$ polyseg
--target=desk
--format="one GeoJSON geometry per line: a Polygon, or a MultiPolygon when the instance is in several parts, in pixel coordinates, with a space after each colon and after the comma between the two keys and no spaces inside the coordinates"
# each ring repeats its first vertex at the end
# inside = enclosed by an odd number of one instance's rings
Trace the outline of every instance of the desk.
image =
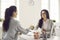
{"type": "MultiPolygon", "coordinates": [[[[19,40],[23,39],[21,40],[35,40],[33,34],[34,33],[28,33],[32,35],[29,35],[28,34],[26,35],[22,34],[21,36],[20,34],[18,39],[19,40]],[[21,38],[21,39],[20,39],[20,38],[21,38]]],[[[57,34],[57,33],[60,34],[58,29],[57,31],[56,29],[56,36],[52,36],[51,38],[47,38],[47,40],[60,40],[60,36],[58,35],[57,34]]],[[[42,40],[42,38],[38,39],[41,40],[42,40]]]]}
{"type": "MultiPolygon", "coordinates": [[[[35,39],[33,38],[35,37],[31,36],[22,34],[21,36],[20,34],[18,40],[37,40],[35,39]]],[[[58,36],[51,36],[53,37],[46,39],[49,40],[60,40],[60,37],[58,36]]],[[[44,40],[41,38],[39,39],[38,40],[44,40]]]]}

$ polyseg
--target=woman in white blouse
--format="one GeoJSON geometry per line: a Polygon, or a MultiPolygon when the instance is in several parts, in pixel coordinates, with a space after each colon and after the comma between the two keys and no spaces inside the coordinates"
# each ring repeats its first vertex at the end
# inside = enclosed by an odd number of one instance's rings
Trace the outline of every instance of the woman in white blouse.
{"type": "MultiPolygon", "coordinates": [[[[39,20],[37,28],[41,28],[42,29],[42,33],[50,32],[46,34],[49,35],[46,37],[50,37],[50,33],[52,28],[53,22],[52,24],[52,20],[50,20],[49,14],[48,10],[44,9],[41,11],[41,19],[39,20]]],[[[43,37],[44,37],[44,36],[43,35],[43,37]]]]}
{"type": "Polygon", "coordinates": [[[19,32],[26,34],[30,31],[28,30],[26,30],[22,28],[19,22],[19,20],[18,22],[15,18],[17,17],[17,10],[16,6],[10,6],[10,7],[6,9],[5,14],[5,19],[3,23],[3,35],[2,40],[17,40],[18,35],[18,31],[19,32]]]}

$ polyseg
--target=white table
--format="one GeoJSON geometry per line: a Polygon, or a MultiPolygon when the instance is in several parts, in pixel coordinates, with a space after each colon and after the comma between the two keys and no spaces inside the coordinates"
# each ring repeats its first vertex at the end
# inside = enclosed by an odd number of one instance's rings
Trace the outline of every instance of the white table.
{"type": "MultiPolygon", "coordinates": [[[[18,40],[35,40],[33,36],[25,35],[21,34],[23,35],[20,35],[18,40]]],[[[49,40],[60,40],[60,37],[58,36],[51,36],[53,37],[46,39],[49,40]]],[[[37,40],[42,40],[42,38],[41,38],[37,40]]]]}
{"type": "MultiPolygon", "coordinates": [[[[24,35],[23,33],[22,35],[19,35],[19,38],[18,38],[20,40],[20,37],[22,40],[26,39],[26,40],[35,40],[34,37],[32,33],[30,33],[31,35],[24,35]]],[[[60,40],[60,36],[58,34],[60,34],[59,30],[56,30],[56,36],[52,36],[51,38],[48,38],[47,40],[60,40]],[[57,33],[59,33],[57,34],[57,33]]],[[[42,38],[39,39],[39,40],[42,40],[42,38]]]]}

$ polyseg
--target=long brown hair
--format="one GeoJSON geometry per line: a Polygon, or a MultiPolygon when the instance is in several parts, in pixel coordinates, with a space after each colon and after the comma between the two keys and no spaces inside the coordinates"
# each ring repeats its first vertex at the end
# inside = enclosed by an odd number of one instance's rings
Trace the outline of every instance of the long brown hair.
{"type": "Polygon", "coordinates": [[[6,31],[7,32],[9,28],[9,24],[14,11],[16,12],[16,6],[10,6],[10,7],[6,9],[5,14],[5,19],[3,23],[3,31],[6,31]]]}
{"type": "Polygon", "coordinates": [[[42,12],[43,11],[47,12],[46,13],[47,20],[48,19],[50,19],[48,10],[44,9],[41,11],[41,19],[39,20],[38,27],[42,28],[43,23],[42,12]]]}

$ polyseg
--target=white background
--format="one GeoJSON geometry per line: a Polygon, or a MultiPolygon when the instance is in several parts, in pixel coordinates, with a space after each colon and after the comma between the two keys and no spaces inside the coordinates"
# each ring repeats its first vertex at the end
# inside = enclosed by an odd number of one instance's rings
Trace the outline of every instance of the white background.
{"type": "Polygon", "coordinates": [[[16,5],[18,9],[18,17],[17,18],[20,22],[23,27],[30,27],[28,26],[32,25],[36,26],[40,18],[40,11],[43,9],[47,9],[49,11],[50,17],[52,20],[56,20],[56,22],[59,22],[59,14],[60,16],[59,12],[60,11],[59,8],[60,3],[59,5],[59,0],[8,0],[10,1],[6,0],[0,0],[1,8],[0,6],[1,9],[0,10],[1,14],[0,12],[0,18],[4,18],[4,15],[5,9],[12,5],[16,5]]]}
{"type": "MultiPolygon", "coordinates": [[[[60,18],[60,7],[59,9],[60,5],[60,0],[0,0],[0,18],[3,18],[4,20],[4,15],[5,9],[12,5],[18,6],[17,7],[18,11],[18,15],[17,18],[20,22],[22,27],[26,27],[24,28],[31,26],[32,25],[36,26],[40,18],[40,11],[43,9],[47,9],[49,11],[50,17],[52,20],[56,20],[57,23],[60,22],[59,20],[60,20],[59,16],[60,18]]],[[[0,29],[0,39],[1,37],[1,36],[2,32],[1,34],[2,29],[0,29]]],[[[0,27],[2,27],[2,22],[0,22],[0,27]]]]}

